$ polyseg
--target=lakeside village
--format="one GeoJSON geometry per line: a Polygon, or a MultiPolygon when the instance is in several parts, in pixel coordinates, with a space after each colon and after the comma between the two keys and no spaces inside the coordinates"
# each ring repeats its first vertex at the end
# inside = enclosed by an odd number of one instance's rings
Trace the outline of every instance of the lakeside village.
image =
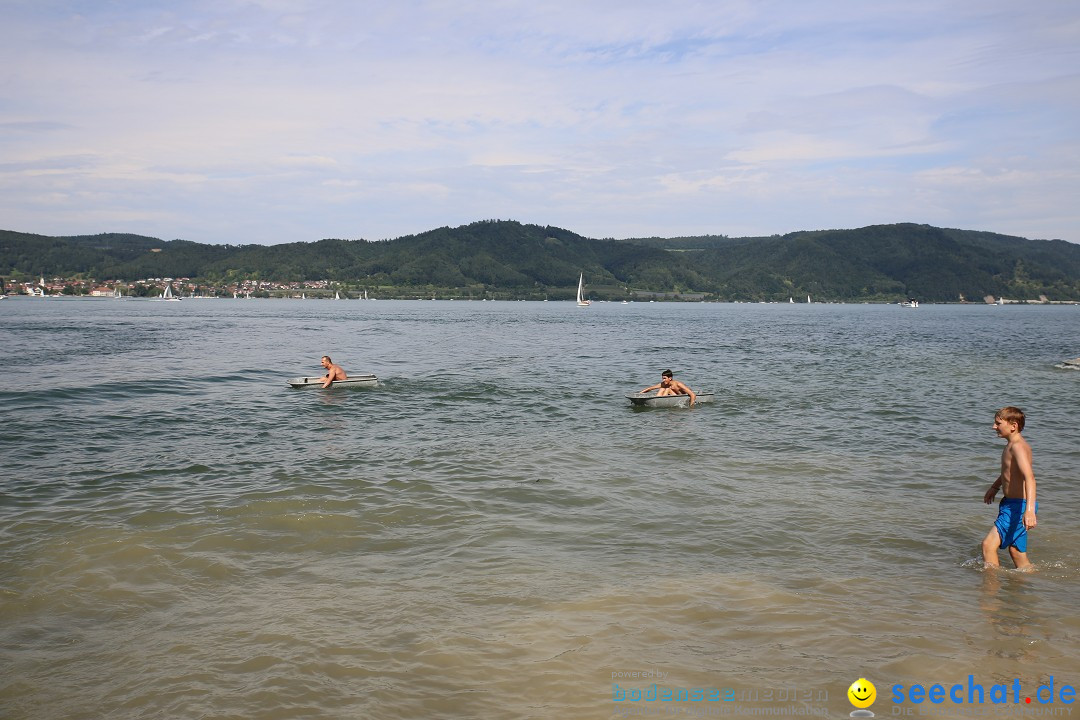
{"type": "MultiPolygon", "coordinates": [[[[133,281],[108,281],[99,283],[93,280],[74,278],[40,278],[34,282],[0,277],[0,299],[7,296],[91,298],[196,299],[313,299],[522,300],[574,300],[574,288],[520,289],[494,289],[481,286],[462,288],[371,286],[325,280],[281,282],[274,281],[242,280],[220,286],[187,278],[149,278],[133,281]]],[[[621,287],[597,287],[591,295],[598,301],[673,301],[694,302],[721,301],[704,293],[647,291],[621,287]]],[[[986,304],[1043,304],[1080,305],[1080,301],[1050,299],[1044,294],[1035,299],[1012,299],[987,295],[981,301],[986,304]]],[[[737,300],[728,302],[791,303],[810,303],[812,299],[808,296],[803,299],[743,301],[737,300]]],[[[920,301],[911,298],[898,304],[917,308],[920,301]]],[[[962,304],[975,303],[961,295],[956,302],[962,304]]],[[[815,303],[836,303],[836,300],[816,300],[815,303]]]]}
{"type": "Polygon", "coordinates": [[[119,281],[96,282],[92,280],[61,278],[46,279],[42,277],[35,281],[14,281],[0,277],[0,294],[39,297],[159,298],[166,297],[192,299],[241,298],[245,299],[260,298],[350,298],[369,299],[368,288],[348,289],[343,285],[326,280],[298,282],[281,282],[246,280],[220,286],[197,282],[189,278],[147,278],[131,282],[119,281]]]}

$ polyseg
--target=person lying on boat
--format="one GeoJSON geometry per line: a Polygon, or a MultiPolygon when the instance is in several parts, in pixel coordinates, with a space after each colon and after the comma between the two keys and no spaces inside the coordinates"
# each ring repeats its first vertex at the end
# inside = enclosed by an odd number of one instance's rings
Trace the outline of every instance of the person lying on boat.
{"type": "Polygon", "coordinates": [[[696,394],[687,386],[681,382],[674,379],[671,369],[662,370],[662,378],[660,383],[646,388],[640,391],[641,394],[647,393],[653,390],[657,390],[656,397],[679,395],[688,395],[690,398],[690,404],[692,407],[696,399],[696,394]]]}
{"type": "Polygon", "coordinates": [[[324,355],[321,359],[321,364],[328,372],[323,377],[324,381],[322,387],[325,388],[330,386],[333,381],[346,380],[347,376],[344,370],[339,366],[333,363],[330,357],[324,355]]]}

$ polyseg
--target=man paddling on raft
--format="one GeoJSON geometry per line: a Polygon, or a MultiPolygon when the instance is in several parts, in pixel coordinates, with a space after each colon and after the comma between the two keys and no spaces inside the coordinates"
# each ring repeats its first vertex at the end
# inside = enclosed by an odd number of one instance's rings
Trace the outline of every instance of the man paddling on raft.
{"type": "Polygon", "coordinates": [[[321,364],[328,372],[324,377],[324,381],[322,387],[325,388],[330,386],[333,381],[346,380],[347,376],[345,372],[340,366],[333,364],[329,356],[324,355],[321,359],[321,364]]]}
{"type": "Polygon", "coordinates": [[[680,395],[689,395],[690,399],[690,404],[692,407],[696,399],[696,394],[687,386],[679,381],[674,380],[671,369],[662,371],[662,379],[660,383],[643,389],[639,394],[643,394],[657,389],[656,397],[680,395]]]}

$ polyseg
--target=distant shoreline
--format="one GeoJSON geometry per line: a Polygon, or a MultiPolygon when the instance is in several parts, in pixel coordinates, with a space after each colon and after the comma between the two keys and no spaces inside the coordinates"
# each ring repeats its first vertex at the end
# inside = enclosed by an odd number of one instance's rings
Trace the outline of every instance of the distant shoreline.
{"type": "MultiPolygon", "coordinates": [[[[460,295],[427,297],[418,295],[387,295],[370,298],[343,297],[338,299],[327,295],[304,297],[271,292],[268,296],[234,297],[227,295],[182,296],[182,300],[188,301],[199,300],[292,300],[315,301],[351,301],[370,302],[378,300],[408,301],[503,302],[531,302],[574,303],[574,298],[554,298],[474,297],[460,295]]],[[[803,305],[807,302],[791,303],[777,300],[734,300],[706,298],[697,299],[689,298],[656,297],[647,299],[626,299],[626,303],[644,304],[653,303],[684,304],[803,305]]],[[[124,300],[149,301],[156,300],[159,296],[121,296],[58,294],[42,296],[31,296],[24,293],[9,293],[0,295],[1,299],[50,300],[79,300],[102,301],[124,300]]],[[[1001,305],[1048,306],[1079,306],[1080,300],[1017,300],[1005,299],[1001,305]]],[[[861,300],[813,300],[812,305],[901,305],[901,300],[861,300]]],[[[921,301],[919,305],[942,305],[999,306],[997,302],[921,301]]],[[[623,304],[623,299],[594,299],[597,304],[623,304]]]]}

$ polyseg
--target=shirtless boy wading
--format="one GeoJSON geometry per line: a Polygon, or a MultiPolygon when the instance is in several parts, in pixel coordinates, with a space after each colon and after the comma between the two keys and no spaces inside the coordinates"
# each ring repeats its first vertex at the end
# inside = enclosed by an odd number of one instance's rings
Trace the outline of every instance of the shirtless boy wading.
{"type": "Polygon", "coordinates": [[[1035,527],[1037,510],[1036,487],[1032,466],[1032,452],[1029,444],[1021,435],[1025,422],[1024,412],[1018,408],[1010,406],[1000,409],[995,416],[993,428],[999,436],[1008,441],[1001,457],[1001,474],[984,494],[984,503],[991,504],[999,487],[1003,492],[997,519],[982,543],[983,558],[986,567],[998,567],[998,548],[1007,549],[1017,569],[1031,569],[1031,564],[1027,557],[1027,531],[1035,527]]]}

